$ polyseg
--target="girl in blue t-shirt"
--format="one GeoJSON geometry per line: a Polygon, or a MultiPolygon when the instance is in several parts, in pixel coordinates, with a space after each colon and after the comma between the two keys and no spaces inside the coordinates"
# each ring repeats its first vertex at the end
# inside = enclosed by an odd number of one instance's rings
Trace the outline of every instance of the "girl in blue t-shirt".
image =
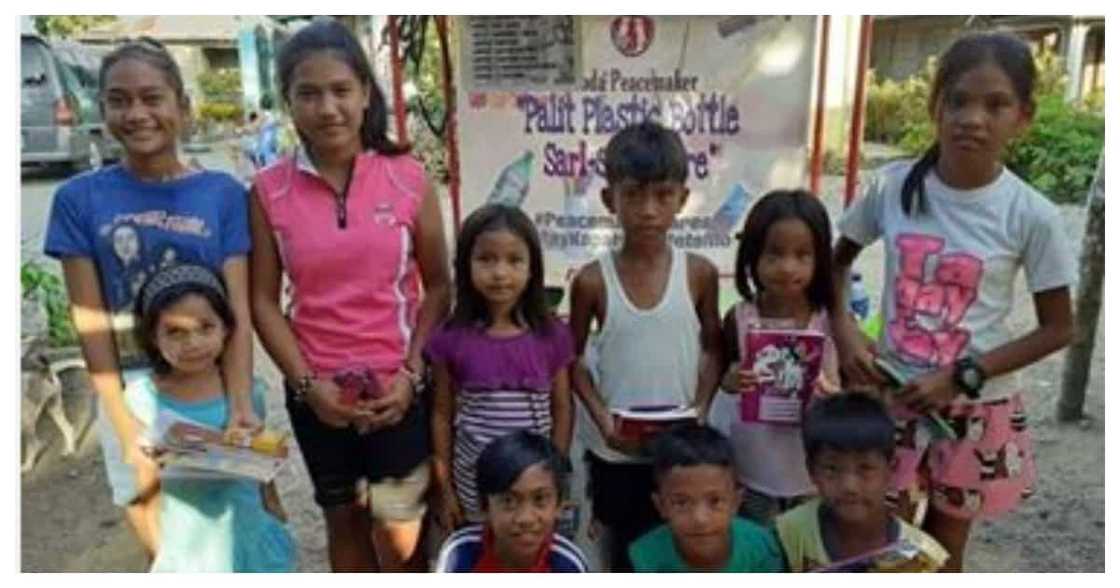
{"type": "Polygon", "coordinates": [[[190,168],[178,158],[178,141],[191,109],[178,66],[166,49],[155,41],[143,40],[124,44],[103,59],[99,74],[100,106],[108,129],[124,148],[122,163],[77,176],[61,186],[53,198],[44,253],[61,261],[69,295],[72,315],[94,388],[100,399],[98,427],[114,503],[126,507],[127,518],[150,555],[157,551],[156,504],[158,497],[158,468],[137,449],[138,425],[125,408],[122,392],[126,381],[142,373],[147,364],[133,337],[131,312],[138,287],[162,266],[185,261],[199,263],[221,273],[229,288],[229,303],[237,320],[220,364],[229,395],[230,427],[258,427],[250,402],[252,341],[247,291],[247,255],[250,248],[245,188],[227,174],[190,168]]]}
{"type": "MultiPolygon", "coordinates": [[[[219,362],[236,322],[229,304],[225,288],[218,276],[202,265],[182,264],[157,272],[142,287],[136,304],[137,338],[153,363],[153,371],[129,381],[124,396],[131,416],[149,430],[161,412],[172,412],[177,420],[186,420],[218,430],[225,426],[230,416],[219,362]]],[[[161,499],[158,514],[159,540],[152,571],[203,572],[286,572],[294,569],[295,551],[293,539],[280,520],[265,507],[265,492],[275,499],[275,489],[247,478],[198,478],[167,473],[161,483],[161,499]]],[[[264,385],[258,379],[251,398],[257,418],[264,418],[264,385]]]]}
{"type": "Polygon", "coordinates": [[[425,349],[434,371],[435,393],[432,416],[432,434],[435,457],[433,471],[440,497],[439,519],[446,530],[482,520],[482,500],[475,481],[476,460],[490,441],[513,431],[527,429],[550,438],[563,455],[567,455],[572,434],[571,401],[567,370],[575,355],[568,327],[550,316],[544,296],[541,243],[530,219],[517,208],[498,205],[480,207],[465,220],[458,241],[455,259],[456,299],[452,316],[433,336],[425,349]]]}

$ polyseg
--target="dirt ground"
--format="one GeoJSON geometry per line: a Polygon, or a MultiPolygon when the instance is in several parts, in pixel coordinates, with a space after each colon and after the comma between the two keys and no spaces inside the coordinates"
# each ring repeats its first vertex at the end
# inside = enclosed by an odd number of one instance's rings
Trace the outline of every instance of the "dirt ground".
{"type": "MultiPolygon", "coordinates": [[[[1104,313],[1098,334],[1085,408],[1088,418],[1079,424],[1059,425],[1053,417],[1065,352],[1057,354],[1027,369],[1023,381],[1030,384],[1025,391],[1040,477],[1034,496],[1015,512],[995,522],[977,524],[964,562],[967,571],[1002,572],[1103,572],[1105,564],[1104,405],[1104,313]]],[[[44,418],[38,428],[52,442],[36,469],[21,479],[21,554],[23,571],[144,571],[145,558],[118,510],[111,504],[95,432],[87,434],[76,457],[58,456],[60,442],[52,424],[44,418]]],[[[279,479],[279,487],[299,548],[301,571],[328,571],[323,521],[311,498],[311,486],[298,451],[279,479]]],[[[289,429],[281,397],[277,370],[258,348],[257,373],[271,384],[269,425],[289,429]]],[[[1034,326],[1033,306],[1020,278],[1011,325],[1015,332],[1024,332],[1034,326]]],[[[881,246],[867,250],[858,263],[865,276],[869,292],[877,292],[881,284],[881,246]]],[[[89,411],[88,388],[74,384],[66,389],[67,411],[75,421],[89,411]]],[[[1066,205],[1063,209],[1069,238],[1078,252],[1085,219],[1083,207],[1066,205]]],[[[835,219],[839,209],[838,178],[830,178],[824,193],[835,219]]],[[[585,536],[581,542],[591,549],[585,536]]]]}

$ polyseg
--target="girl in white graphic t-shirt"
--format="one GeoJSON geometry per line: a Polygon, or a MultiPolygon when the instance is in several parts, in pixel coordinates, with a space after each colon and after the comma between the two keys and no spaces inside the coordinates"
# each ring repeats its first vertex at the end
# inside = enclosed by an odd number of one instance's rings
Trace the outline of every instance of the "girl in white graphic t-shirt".
{"type": "Polygon", "coordinates": [[[947,570],[960,570],[972,519],[997,516],[1014,508],[1029,492],[1035,476],[1022,402],[1009,375],[1067,345],[1072,337],[1071,287],[1074,266],[1058,209],[1001,163],[1004,147],[1028,127],[1034,112],[1032,94],[1036,73],[1029,46],[1007,34],[978,34],[960,38],[941,56],[930,99],[930,111],[936,126],[937,142],[916,161],[887,164],[872,177],[865,195],[844,215],[834,255],[838,301],[852,264],[863,248],[882,238],[885,251],[882,335],[876,346],[862,337],[850,316],[837,312],[833,324],[842,370],[852,383],[886,385],[888,370],[904,382],[891,398],[899,432],[895,481],[904,509],[913,505],[911,489],[928,491],[931,506],[922,526],[951,552],[947,570]],[[1039,326],[1015,338],[1004,323],[1012,307],[1015,277],[1022,267],[1032,294],[1039,326]],[[935,427],[919,415],[938,414],[947,427],[935,427]]]}

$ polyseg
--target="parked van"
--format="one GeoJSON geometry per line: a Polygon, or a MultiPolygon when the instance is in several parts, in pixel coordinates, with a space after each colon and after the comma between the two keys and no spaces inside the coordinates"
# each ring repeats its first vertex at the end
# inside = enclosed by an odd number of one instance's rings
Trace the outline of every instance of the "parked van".
{"type": "Polygon", "coordinates": [[[92,47],[69,41],[49,41],[36,34],[22,34],[21,39],[21,67],[19,72],[21,92],[21,164],[62,165],[71,169],[97,168],[106,160],[120,158],[121,147],[106,130],[98,103],[98,71],[100,63],[108,48],[92,47]]]}

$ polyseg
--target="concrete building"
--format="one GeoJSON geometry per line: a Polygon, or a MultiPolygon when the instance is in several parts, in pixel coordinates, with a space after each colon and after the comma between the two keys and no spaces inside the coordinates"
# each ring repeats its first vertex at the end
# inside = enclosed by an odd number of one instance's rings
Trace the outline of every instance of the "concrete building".
{"type": "Polygon", "coordinates": [[[180,66],[187,91],[196,102],[202,97],[197,78],[201,72],[225,69],[242,69],[242,96],[246,110],[258,108],[261,95],[274,94],[274,48],[278,40],[285,32],[285,26],[268,16],[146,15],[141,16],[119,16],[115,21],[89,30],[77,37],[82,42],[92,44],[115,44],[142,36],[150,37],[164,44],[180,66]]]}

